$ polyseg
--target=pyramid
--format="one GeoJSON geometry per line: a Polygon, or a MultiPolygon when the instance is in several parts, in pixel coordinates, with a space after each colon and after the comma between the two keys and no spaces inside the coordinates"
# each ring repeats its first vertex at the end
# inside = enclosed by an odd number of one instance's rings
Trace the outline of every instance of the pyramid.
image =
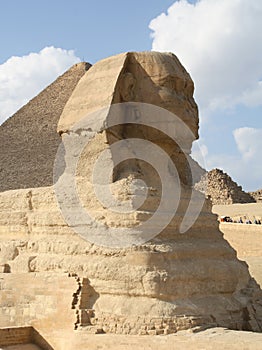
{"type": "Polygon", "coordinates": [[[4,191],[12,189],[36,187],[52,185],[53,181],[53,164],[59,143],[61,141],[56,131],[58,121],[64,107],[79,80],[91,66],[87,63],[80,63],[73,66],[50,85],[3,123],[0,127],[0,191],[4,191]]]}
{"type": "Polygon", "coordinates": [[[259,190],[251,192],[249,192],[250,196],[254,198],[254,199],[257,203],[261,203],[262,201],[262,189],[259,189],[259,190]]]}
{"type": "Polygon", "coordinates": [[[252,195],[244,191],[241,186],[234,182],[230,176],[219,169],[213,169],[202,176],[201,179],[195,186],[196,189],[206,194],[206,196],[210,196],[214,205],[220,205],[240,203],[254,203],[255,201],[252,195]]]}

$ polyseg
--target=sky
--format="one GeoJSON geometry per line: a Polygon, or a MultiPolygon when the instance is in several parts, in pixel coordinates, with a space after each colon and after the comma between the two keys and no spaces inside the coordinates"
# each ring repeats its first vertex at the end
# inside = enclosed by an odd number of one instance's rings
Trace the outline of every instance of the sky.
{"type": "Polygon", "coordinates": [[[98,1],[78,0],[44,0],[0,0],[1,7],[0,18],[0,34],[1,45],[0,58],[0,124],[76,62],[85,61],[93,64],[103,58],[123,52],[152,50],[174,52],[190,74],[195,84],[195,99],[199,107],[200,123],[200,138],[198,144],[204,157],[203,163],[196,147],[192,154],[209,170],[216,167],[224,170],[247,191],[255,190],[262,187],[262,20],[262,0],[256,0],[169,0],[98,1]]]}

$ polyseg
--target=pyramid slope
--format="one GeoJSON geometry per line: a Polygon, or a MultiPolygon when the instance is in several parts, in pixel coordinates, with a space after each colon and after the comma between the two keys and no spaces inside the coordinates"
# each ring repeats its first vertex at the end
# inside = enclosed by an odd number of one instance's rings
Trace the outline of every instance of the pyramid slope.
{"type": "Polygon", "coordinates": [[[232,204],[239,203],[251,203],[255,202],[254,198],[250,194],[243,191],[241,186],[234,182],[230,176],[219,169],[213,169],[202,176],[200,182],[195,185],[196,189],[206,194],[206,196],[210,196],[213,204],[218,205],[232,204]]]}
{"type": "Polygon", "coordinates": [[[52,180],[53,164],[58,146],[61,140],[56,130],[58,121],[64,107],[75,87],[80,79],[90,67],[90,64],[82,62],[73,66],[18,111],[0,126],[0,191],[4,191],[12,189],[47,186],[52,185],[52,180]]]}
{"type": "Polygon", "coordinates": [[[249,192],[249,193],[254,199],[257,203],[262,203],[262,189],[260,189],[258,190],[253,192],[249,192]]]}

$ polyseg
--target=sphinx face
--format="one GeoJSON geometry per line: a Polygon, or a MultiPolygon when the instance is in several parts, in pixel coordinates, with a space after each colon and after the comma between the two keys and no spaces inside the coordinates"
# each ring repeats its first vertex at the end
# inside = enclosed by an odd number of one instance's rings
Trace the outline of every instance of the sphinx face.
{"type": "Polygon", "coordinates": [[[176,56],[170,53],[150,52],[130,52],[107,58],[100,61],[90,68],[82,78],[76,87],[65,107],[59,121],[57,130],[61,135],[71,129],[74,125],[81,120],[95,111],[109,106],[113,103],[130,102],[132,101],[146,103],[158,106],[165,109],[178,116],[191,130],[195,139],[198,139],[198,111],[197,106],[193,98],[194,85],[189,75],[179,61],[176,56]]]}
{"type": "Polygon", "coordinates": [[[150,52],[142,52],[140,53],[130,53],[127,59],[126,69],[120,80],[120,93],[123,102],[132,101],[146,103],[156,105],[169,111],[179,117],[190,128],[196,139],[198,138],[198,129],[199,123],[197,106],[193,98],[194,86],[193,82],[189,75],[174,54],[150,52]]]}
{"type": "MultiPolygon", "coordinates": [[[[58,132],[63,135],[69,131],[74,133],[76,127],[83,128],[83,123],[87,130],[94,132],[100,132],[110,119],[110,115],[106,109],[113,104],[118,104],[124,102],[141,102],[162,108],[174,114],[190,129],[191,134],[181,129],[171,117],[171,126],[174,137],[169,137],[158,129],[159,124],[167,127],[166,113],[156,113],[156,126],[148,127],[141,124],[130,125],[124,122],[105,131],[106,144],[110,145],[119,140],[133,138],[145,139],[158,145],[166,152],[176,165],[183,183],[187,184],[191,182],[190,172],[186,164],[186,155],[190,154],[193,141],[198,138],[198,113],[197,106],[193,98],[193,83],[189,75],[176,57],[169,53],[147,52],[130,52],[107,58],[98,62],[88,70],[76,87],[65,107],[58,123],[58,132]],[[99,118],[92,117],[94,112],[103,110],[107,112],[101,114],[99,118]],[[179,140],[179,144],[175,140],[179,140]]],[[[145,166],[142,172],[140,161],[130,162],[115,170],[114,179],[121,179],[131,172],[136,174],[145,173],[152,178],[150,170],[145,166]]],[[[112,153],[112,160],[115,165],[115,155],[112,153]]]]}

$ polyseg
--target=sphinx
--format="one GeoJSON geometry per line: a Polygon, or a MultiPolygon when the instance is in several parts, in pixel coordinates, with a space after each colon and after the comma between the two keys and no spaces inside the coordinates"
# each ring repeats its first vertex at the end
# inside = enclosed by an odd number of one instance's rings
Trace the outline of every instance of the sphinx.
{"type": "MultiPolygon", "coordinates": [[[[212,214],[210,201],[193,189],[194,169],[190,155],[192,144],[198,137],[199,122],[197,105],[193,97],[194,85],[190,76],[174,54],[153,52],[130,52],[107,58],[94,64],[80,79],[64,108],[57,125],[57,131],[62,138],[54,166],[54,186],[24,190],[19,194],[20,206],[16,209],[26,220],[20,223],[13,214],[7,224],[0,226],[0,232],[12,236],[12,248],[17,253],[4,255],[4,265],[12,273],[24,274],[32,272],[40,276],[47,273],[49,277],[66,274],[76,279],[77,286],[71,306],[75,316],[66,319],[73,327],[91,332],[106,332],[129,334],[168,334],[187,328],[219,326],[235,329],[262,331],[261,289],[250,274],[246,263],[237,259],[236,252],[222,236],[216,216],[212,214]],[[21,246],[21,236],[25,243],[21,246]]],[[[10,211],[10,197],[15,198],[18,193],[1,194],[2,207],[10,211]]],[[[24,321],[31,323],[30,317],[24,321]]]]}

